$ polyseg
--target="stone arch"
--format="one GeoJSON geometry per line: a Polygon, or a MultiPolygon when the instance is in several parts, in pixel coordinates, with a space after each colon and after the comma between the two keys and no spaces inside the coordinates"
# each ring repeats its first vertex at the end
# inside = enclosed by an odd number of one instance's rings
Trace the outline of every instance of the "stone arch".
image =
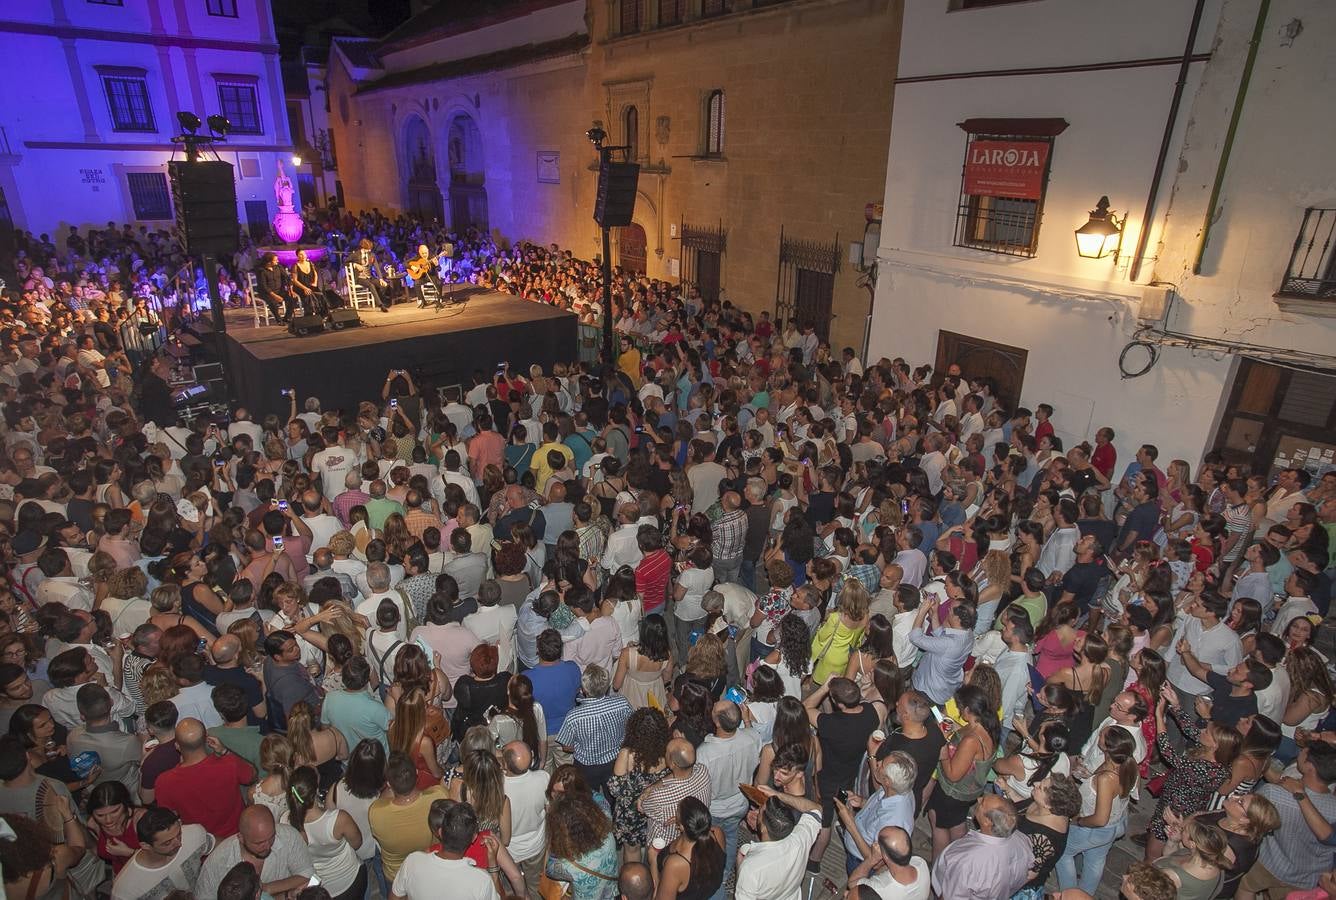
{"type": "MultiPolygon", "coordinates": [[[[637,190],[636,202],[632,218],[633,224],[640,226],[645,235],[647,258],[662,260],[664,252],[660,219],[656,205],[643,188],[643,179],[641,185],[637,190]]],[[[621,259],[621,228],[612,229],[612,257],[615,262],[621,259]]],[[[654,277],[661,277],[664,273],[660,273],[654,277]]]]}
{"type": "Polygon", "coordinates": [[[405,209],[412,215],[427,220],[441,220],[443,216],[443,204],[437,176],[438,172],[435,145],[426,119],[417,112],[406,115],[400,125],[400,158],[399,165],[402,179],[405,209]]]}

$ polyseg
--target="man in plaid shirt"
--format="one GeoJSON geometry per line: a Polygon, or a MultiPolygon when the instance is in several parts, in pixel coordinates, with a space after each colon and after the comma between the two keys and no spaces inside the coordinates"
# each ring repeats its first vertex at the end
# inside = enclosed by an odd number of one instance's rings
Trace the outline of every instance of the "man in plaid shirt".
{"type": "Polygon", "coordinates": [[[748,519],[746,512],[741,508],[741,496],[734,490],[728,490],[723,495],[720,502],[724,513],[711,525],[713,538],[712,547],[714,561],[713,565],[716,581],[720,583],[738,583],[743,553],[747,535],[748,519]]]}

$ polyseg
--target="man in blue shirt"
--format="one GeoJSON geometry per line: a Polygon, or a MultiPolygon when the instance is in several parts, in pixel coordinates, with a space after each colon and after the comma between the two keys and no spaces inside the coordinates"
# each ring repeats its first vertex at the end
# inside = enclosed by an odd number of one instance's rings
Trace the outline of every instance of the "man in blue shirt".
{"type": "Polygon", "coordinates": [[[538,636],[537,645],[538,665],[524,672],[532,684],[534,701],[543,707],[547,734],[551,738],[559,733],[569,712],[574,706],[580,686],[581,672],[577,663],[562,659],[564,644],[561,633],[549,627],[538,636]]]}
{"type": "Polygon", "coordinates": [[[343,736],[350,751],[363,739],[376,739],[388,753],[387,731],[389,722],[388,710],[382,702],[368,692],[370,665],[366,657],[358,655],[351,658],[342,671],[343,690],[327,693],[321,708],[321,722],[337,729],[343,736]]]}
{"type": "Polygon", "coordinates": [[[936,606],[932,603],[920,603],[908,640],[923,652],[913,676],[913,687],[926,695],[937,705],[945,704],[964,681],[964,664],[973,649],[973,630],[976,620],[975,608],[966,602],[961,601],[954,604],[944,626],[931,635],[926,632],[924,626],[928,612],[936,606]]]}

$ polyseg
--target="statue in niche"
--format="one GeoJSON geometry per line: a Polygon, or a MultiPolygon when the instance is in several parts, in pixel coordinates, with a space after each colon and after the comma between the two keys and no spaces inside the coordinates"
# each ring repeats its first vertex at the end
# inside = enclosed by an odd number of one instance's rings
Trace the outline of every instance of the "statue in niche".
{"type": "Polygon", "coordinates": [[[274,184],[274,191],[279,204],[280,212],[294,212],[293,202],[294,190],[291,180],[284,169],[281,159],[277,163],[277,174],[274,184]]]}

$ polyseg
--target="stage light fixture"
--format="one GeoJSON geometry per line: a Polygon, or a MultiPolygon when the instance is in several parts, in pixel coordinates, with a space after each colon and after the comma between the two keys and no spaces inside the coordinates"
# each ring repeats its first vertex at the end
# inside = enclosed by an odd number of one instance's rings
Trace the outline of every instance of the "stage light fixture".
{"type": "Polygon", "coordinates": [[[606,131],[597,124],[586,131],[586,138],[597,148],[601,148],[607,136],[606,131]]]}
{"type": "Polygon", "coordinates": [[[213,114],[208,117],[207,121],[210,132],[216,136],[220,137],[224,137],[230,132],[231,128],[229,120],[221,114],[213,114]]]}
{"type": "Polygon", "coordinates": [[[192,112],[188,111],[179,111],[176,115],[179,124],[186,133],[190,135],[196,134],[202,123],[200,118],[192,112]]]}

